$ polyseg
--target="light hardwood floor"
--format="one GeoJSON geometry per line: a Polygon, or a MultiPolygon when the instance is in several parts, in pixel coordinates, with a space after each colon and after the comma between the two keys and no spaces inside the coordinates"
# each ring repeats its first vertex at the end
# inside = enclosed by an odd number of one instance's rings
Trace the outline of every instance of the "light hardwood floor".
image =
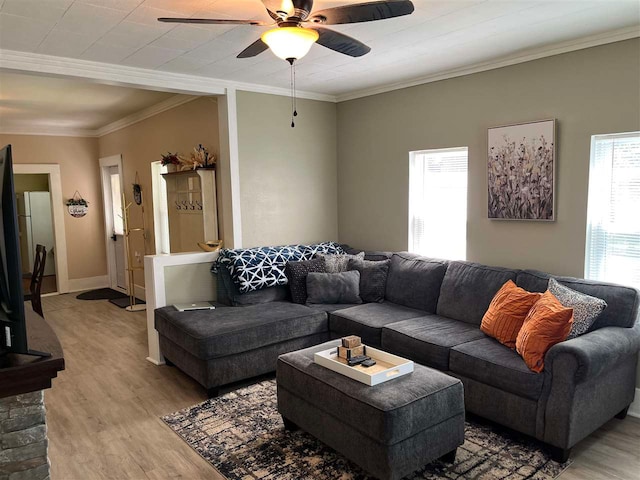
{"type": "MultiPolygon", "coordinates": [[[[42,298],[45,316],[60,338],[65,352],[66,370],[62,372],[45,395],[49,431],[52,480],[139,479],[197,479],[218,480],[223,478],[160,420],[160,416],[198,403],[206,399],[203,389],[175,368],[164,366],[155,366],[145,360],[147,353],[145,312],[130,313],[105,301],[79,301],[72,294],[42,298]]],[[[560,476],[560,480],[640,479],[640,419],[628,417],[623,421],[613,420],[574,448],[574,464],[560,476]]]]}

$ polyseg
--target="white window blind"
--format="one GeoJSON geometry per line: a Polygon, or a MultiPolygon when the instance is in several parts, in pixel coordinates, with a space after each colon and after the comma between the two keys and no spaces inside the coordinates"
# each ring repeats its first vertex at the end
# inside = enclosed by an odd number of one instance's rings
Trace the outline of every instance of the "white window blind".
{"type": "Polygon", "coordinates": [[[409,230],[409,251],[431,257],[461,260],[466,259],[467,186],[468,152],[467,147],[410,152],[409,230]]]}
{"type": "Polygon", "coordinates": [[[611,135],[592,136],[588,199],[585,271],[586,278],[619,283],[640,288],[640,132],[611,135]]]}

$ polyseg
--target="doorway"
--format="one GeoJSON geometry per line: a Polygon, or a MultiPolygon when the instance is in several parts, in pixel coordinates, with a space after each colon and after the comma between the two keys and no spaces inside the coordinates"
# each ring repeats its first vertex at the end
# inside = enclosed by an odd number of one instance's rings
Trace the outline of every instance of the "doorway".
{"type": "Polygon", "coordinates": [[[55,257],[56,254],[51,195],[49,185],[49,176],[45,174],[14,174],[14,181],[18,214],[18,219],[22,272],[23,276],[23,292],[28,295],[32,273],[34,268],[35,251],[37,245],[43,245],[46,250],[45,266],[41,289],[41,294],[51,294],[57,292],[55,257]]]}
{"type": "Polygon", "coordinates": [[[111,289],[125,293],[127,292],[127,284],[125,246],[122,196],[123,188],[122,159],[120,154],[100,159],[105,225],[107,257],[109,280],[109,285],[111,289]]]}
{"type": "MultiPolygon", "coordinates": [[[[32,193],[46,190],[48,194],[30,196],[29,217],[36,210],[37,220],[42,220],[45,224],[43,229],[41,224],[34,225],[33,218],[29,218],[32,227],[36,227],[36,238],[33,237],[33,230],[27,228],[26,218],[20,217],[20,229],[26,236],[31,230],[33,247],[33,253],[28,246],[28,239],[21,239],[21,251],[24,274],[30,263],[29,254],[32,259],[35,252],[35,245],[44,241],[47,248],[47,258],[45,274],[50,273],[47,288],[48,295],[54,292],[63,293],[69,292],[69,285],[66,244],[66,236],[64,226],[64,212],[60,168],[59,164],[13,164],[14,177],[19,182],[25,180],[27,184],[22,186],[16,185],[16,190],[21,190],[24,194],[28,189],[32,193]],[[47,208],[48,204],[49,217],[46,216],[47,208]],[[45,227],[51,224],[51,230],[45,227]],[[52,232],[54,238],[49,238],[52,232]],[[24,247],[22,242],[27,242],[24,247]]],[[[22,214],[26,216],[27,210],[21,210],[22,214]]],[[[43,295],[46,290],[43,284],[43,295]]],[[[19,205],[21,199],[16,198],[19,205]]],[[[18,205],[21,209],[25,207],[18,205]]]]}

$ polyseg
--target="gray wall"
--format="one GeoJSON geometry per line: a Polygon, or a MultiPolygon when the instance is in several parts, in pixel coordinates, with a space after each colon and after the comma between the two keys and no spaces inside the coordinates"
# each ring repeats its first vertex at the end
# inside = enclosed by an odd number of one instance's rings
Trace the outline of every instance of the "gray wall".
{"type": "Polygon", "coordinates": [[[298,115],[295,128],[291,128],[291,103],[289,98],[281,96],[243,92],[238,92],[237,99],[240,170],[240,185],[243,247],[297,243],[310,243],[327,240],[337,240],[338,234],[337,215],[337,165],[336,104],[309,100],[298,100],[298,115]]]}
{"type": "Polygon", "coordinates": [[[408,151],[424,149],[463,146],[469,147],[467,260],[508,267],[535,268],[553,273],[583,276],[590,135],[640,130],[640,40],[634,39],[538,60],[494,70],[345,102],[338,105],[338,184],[340,241],[364,248],[391,250],[406,250],[408,243],[408,151]],[[488,127],[549,118],[557,118],[557,160],[556,223],[491,221],[487,219],[486,149],[488,127]]]}

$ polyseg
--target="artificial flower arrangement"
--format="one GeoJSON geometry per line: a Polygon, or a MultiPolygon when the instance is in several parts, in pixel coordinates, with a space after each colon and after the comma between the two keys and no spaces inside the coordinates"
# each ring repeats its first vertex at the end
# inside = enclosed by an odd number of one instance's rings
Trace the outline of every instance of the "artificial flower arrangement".
{"type": "Polygon", "coordinates": [[[161,164],[164,166],[173,165],[180,165],[182,162],[182,158],[178,155],[177,151],[176,153],[167,152],[167,154],[162,154],[161,164]]]}
{"type": "Polygon", "coordinates": [[[161,162],[163,166],[169,166],[174,165],[182,171],[200,168],[212,168],[216,162],[216,156],[209,153],[208,149],[201,144],[199,144],[191,153],[188,159],[177,153],[168,152],[167,154],[163,154],[161,162]]]}

